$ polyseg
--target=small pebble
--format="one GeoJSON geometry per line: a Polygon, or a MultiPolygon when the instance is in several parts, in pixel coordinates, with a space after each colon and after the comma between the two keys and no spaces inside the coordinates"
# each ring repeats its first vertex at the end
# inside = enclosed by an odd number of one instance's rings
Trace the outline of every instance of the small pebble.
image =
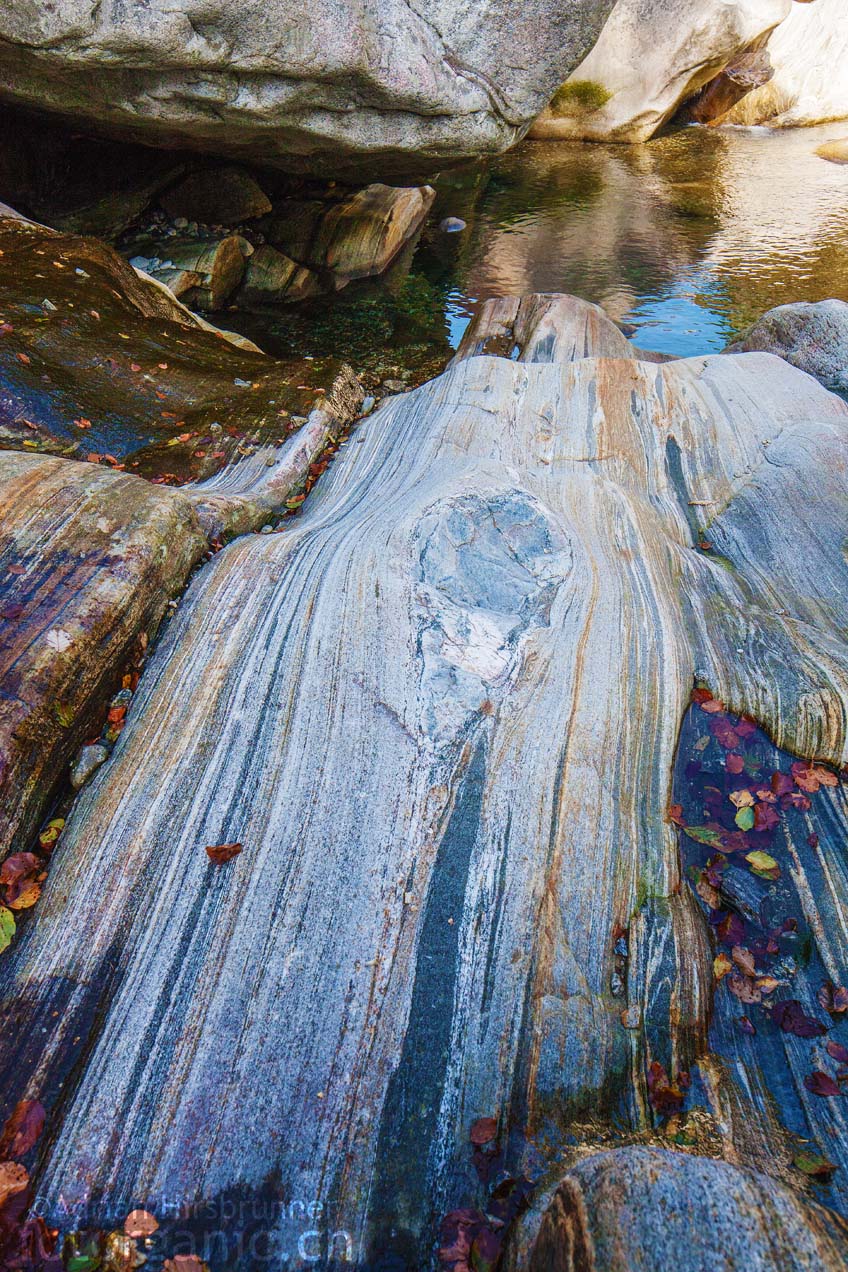
{"type": "Polygon", "coordinates": [[[265,535],[269,534],[273,532],[273,525],[267,524],[262,526],[259,533],[265,535]]]}
{"type": "Polygon", "coordinates": [[[373,411],[376,404],[376,398],[372,395],[368,395],[363,400],[360,413],[362,417],[369,414],[373,411]]]}
{"type": "Polygon", "coordinates": [[[72,787],[76,790],[80,790],[90,779],[94,773],[109,757],[109,750],[99,743],[82,747],[71,768],[70,779],[72,787]]]}
{"type": "Polygon", "coordinates": [[[41,306],[45,311],[56,312],[58,307],[48,299],[43,299],[41,306]]]}
{"type": "Polygon", "coordinates": [[[460,218],[454,217],[447,217],[440,222],[439,229],[445,233],[455,233],[463,231],[466,227],[466,222],[460,218]]]}
{"type": "Polygon", "coordinates": [[[403,381],[394,379],[388,379],[383,382],[383,386],[387,392],[394,394],[406,392],[406,386],[403,381]]]}

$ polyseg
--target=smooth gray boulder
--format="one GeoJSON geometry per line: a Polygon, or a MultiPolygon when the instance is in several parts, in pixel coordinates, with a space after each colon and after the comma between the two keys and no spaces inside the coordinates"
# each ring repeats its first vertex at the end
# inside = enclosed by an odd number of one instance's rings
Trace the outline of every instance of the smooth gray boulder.
{"type": "Polygon", "coordinates": [[[151,0],[143,5],[66,0],[60,5],[29,3],[0,7],[0,94],[7,100],[57,112],[131,138],[255,159],[290,169],[330,173],[434,170],[444,160],[500,151],[517,139],[595,42],[614,0],[436,0],[425,6],[418,0],[328,0],[292,5],[286,0],[151,0]]]}
{"type": "Polygon", "coordinates": [[[724,352],[729,353],[764,351],[776,354],[792,365],[810,374],[831,390],[848,394],[848,304],[838,299],[829,299],[815,303],[801,302],[779,306],[767,312],[737,341],[731,344],[724,352]]]}
{"type": "Polygon", "coordinates": [[[529,1272],[567,1272],[588,1267],[600,1272],[654,1272],[671,1268],[679,1272],[798,1272],[841,1272],[848,1267],[848,1225],[834,1214],[805,1200],[767,1176],[720,1161],[641,1145],[597,1154],[579,1163],[563,1180],[546,1210],[528,1261],[522,1265],[529,1272]]]}

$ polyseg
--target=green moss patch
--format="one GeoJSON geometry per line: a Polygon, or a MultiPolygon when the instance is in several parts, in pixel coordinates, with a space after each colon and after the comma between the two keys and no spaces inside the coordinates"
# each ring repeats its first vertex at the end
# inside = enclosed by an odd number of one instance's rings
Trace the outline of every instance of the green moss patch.
{"type": "Polygon", "coordinates": [[[588,80],[568,81],[557,90],[549,106],[553,114],[562,116],[580,111],[590,112],[601,109],[613,96],[600,82],[588,80]]]}

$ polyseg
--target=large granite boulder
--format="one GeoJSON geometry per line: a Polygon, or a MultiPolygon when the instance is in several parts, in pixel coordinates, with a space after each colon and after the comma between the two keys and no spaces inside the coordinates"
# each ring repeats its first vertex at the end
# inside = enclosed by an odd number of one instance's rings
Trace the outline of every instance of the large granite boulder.
{"type": "Polygon", "coordinates": [[[91,4],[86,0],[68,0],[60,5],[38,3],[4,6],[0,15],[0,93],[7,99],[53,111],[132,138],[238,156],[297,170],[329,172],[431,171],[445,160],[501,150],[513,142],[591,47],[614,3],[610,0],[435,0],[427,6],[407,0],[337,0],[293,5],[287,0],[153,0],[143,5],[91,4]]]}
{"type": "Polygon", "coordinates": [[[722,71],[726,65],[779,24],[790,11],[792,0],[708,0],[694,5],[690,0],[619,0],[593,50],[566,80],[531,131],[531,136],[636,142],[649,139],[675,112],[679,105],[722,71]]]}
{"type": "Polygon", "coordinates": [[[529,1272],[575,1272],[583,1268],[604,1272],[652,1272],[670,1269],[682,1272],[818,1272],[844,1272],[848,1267],[848,1223],[763,1175],[717,1161],[651,1147],[632,1147],[600,1153],[583,1161],[570,1171],[553,1195],[524,1268],[529,1272]]]}
{"type": "Polygon", "coordinates": [[[772,127],[807,125],[848,117],[848,18],[843,0],[813,0],[813,3],[794,3],[789,17],[772,33],[767,46],[773,72],[768,82],[750,92],[721,118],[721,122],[749,125],[767,124],[772,127]]]}
{"type": "Polygon", "coordinates": [[[848,395],[848,304],[838,299],[829,299],[815,303],[800,302],[779,306],[765,313],[743,336],[728,347],[724,352],[737,353],[759,350],[776,354],[794,366],[812,375],[828,388],[848,395]]]}

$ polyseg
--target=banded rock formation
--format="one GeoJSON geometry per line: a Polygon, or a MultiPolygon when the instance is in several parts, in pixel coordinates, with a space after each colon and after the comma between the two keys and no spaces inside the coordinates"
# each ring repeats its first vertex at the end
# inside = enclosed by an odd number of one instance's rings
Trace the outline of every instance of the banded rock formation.
{"type": "MultiPolygon", "coordinates": [[[[836,764],[846,761],[845,513],[848,405],[769,354],[684,359],[657,366],[630,356],[572,356],[602,324],[581,302],[552,299],[478,321],[474,341],[508,337],[511,357],[463,356],[439,379],[386,404],[368,420],[290,531],[231,544],[197,575],[149,668],[112,762],[80,796],[34,916],[0,963],[7,1026],[0,1037],[1,1086],[10,1104],[25,1094],[44,1101],[51,1130],[36,1173],[48,1214],[75,1202],[124,1210],[165,1196],[212,1203],[269,1196],[320,1200],[319,1261],[416,1269],[429,1266],[439,1216],[473,1197],[467,1133],[477,1117],[499,1117],[508,1168],[556,1186],[574,1144],[656,1135],[646,1075],[652,1062],[702,1073],[699,1095],[715,1125],[713,1152],[744,1163],[753,1153],[745,1122],[766,1138],[758,1147],[770,1171],[783,1144],[771,1121],[774,1097],[739,1066],[715,1064],[709,1053],[713,953],[708,925],[682,879],[676,835],[667,818],[678,733],[696,673],[733,710],[757,716],[780,746],[836,764]],[[205,847],[228,842],[243,848],[227,866],[211,865],[205,847]],[[627,931],[627,974],[615,981],[619,932],[627,931]],[[548,303],[556,310],[559,342],[543,335],[548,303]],[[544,361],[520,360],[533,344],[544,361]]],[[[797,1202],[760,1196],[767,1185],[748,1175],[743,1191],[698,1211],[706,1248],[736,1216],[789,1214],[829,1269],[846,1266],[797,1202]]],[[[836,984],[848,980],[838,888],[817,933],[836,984]]],[[[723,1167],[687,1159],[665,1173],[675,1206],[723,1167]]],[[[244,1217],[231,1226],[215,1267],[259,1267],[244,1217]]],[[[810,1138],[841,1126],[841,1109],[802,1095],[810,1138]]],[[[822,842],[836,863],[844,853],[846,814],[838,791],[822,842]]],[[[285,1205],[272,1235],[281,1258],[303,1230],[285,1205]]],[[[780,1246],[762,1245],[758,1269],[781,1271],[780,1246]]],[[[673,1249],[682,1272],[702,1267],[679,1240],[673,1249]]],[[[827,1141],[836,1166],[846,1169],[846,1136],[827,1141]]],[[[622,336],[609,329],[599,343],[618,352],[622,336]]],[[[644,1213],[659,1214],[662,1189],[653,1190],[644,1213]]],[[[578,1186],[598,1196],[588,1163],[578,1186]]],[[[844,1212],[844,1182],[826,1198],[844,1212]]]]}

